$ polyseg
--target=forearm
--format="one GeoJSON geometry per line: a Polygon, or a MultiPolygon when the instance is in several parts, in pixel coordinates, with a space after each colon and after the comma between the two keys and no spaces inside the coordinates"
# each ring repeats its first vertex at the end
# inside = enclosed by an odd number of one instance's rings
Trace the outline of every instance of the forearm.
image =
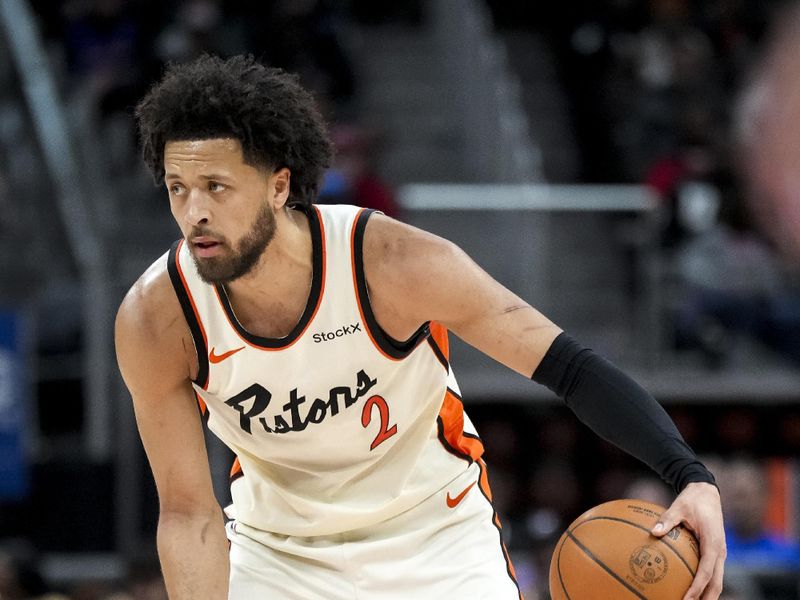
{"type": "Polygon", "coordinates": [[[690,482],[714,482],[713,477],[697,458],[685,442],[670,418],[653,397],[634,381],[606,360],[562,334],[555,341],[534,374],[533,379],[547,386],[563,398],[579,419],[599,435],[647,464],[679,493],[690,482]]]}
{"type": "Polygon", "coordinates": [[[162,511],[159,520],[157,536],[158,551],[168,593],[170,600],[227,600],[229,569],[228,546],[221,515],[219,511],[196,515],[162,511]]]}

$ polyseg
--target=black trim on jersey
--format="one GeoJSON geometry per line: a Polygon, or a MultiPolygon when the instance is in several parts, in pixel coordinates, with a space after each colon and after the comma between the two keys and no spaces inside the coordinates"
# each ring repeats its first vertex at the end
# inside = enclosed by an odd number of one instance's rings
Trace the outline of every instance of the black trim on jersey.
{"type": "Polygon", "coordinates": [[[312,241],[312,255],[313,263],[311,288],[304,312],[298,322],[287,336],[283,338],[268,338],[255,335],[247,331],[238,320],[235,315],[225,288],[222,284],[215,284],[222,305],[230,321],[240,336],[255,346],[272,349],[277,349],[285,347],[295,341],[306,328],[318,306],[323,283],[324,269],[324,251],[321,230],[322,226],[316,209],[313,206],[307,209],[303,209],[309,221],[309,225],[312,241]]]}
{"type": "Polygon", "coordinates": [[[469,455],[457,449],[451,445],[444,435],[443,422],[441,416],[437,416],[437,431],[438,439],[446,450],[458,458],[465,460],[471,465],[474,461],[469,455]]]}
{"type": "Polygon", "coordinates": [[[238,479],[244,476],[244,473],[240,466],[240,470],[235,473],[229,477],[229,485],[231,484],[238,479]]]}
{"type": "Polygon", "coordinates": [[[431,347],[436,357],[441,363],[444,366],[445,370],[449,372],[449,364],[444,354],[437,343],[432,336],[428,336],[427,341],[431,347]]]}
{"type": "Polygon", "coordinates": [[[447,389],[456,399],[463,403],[463,399],[461,395],[457,392],[448,386],[447,389]]]}
{"type": "Polygon", "coordinates": [[[208,407],[196,391],[195,393],[196,404],[200,418],[202,423],[207,426],[210,417],[210,413],[208,407]],[[204,412],[201,403],[200,405],[201,400],[205,405],[205,410],[204,412]]]}
{"type": "MultiPolygon", "coordinates": [[[[437,416],[437,435],[444,448],[449,452],[455,456],[466,461],[471,464],[475,461],[470,455],[459,450],[451,445],[444,435],[443,422],[441,416],[437,416]]],[[[462,435],[465,437],[471,438],[483,443],[480,437],[474,434],[462,430],[462,435]]],[[[455,398],[463,404],[463,399],[457,392],[448,387],[447,392],[451,393],[455,398]]]]}
{"type": "Polygon", "coordinates": [[[208,352],[200,324],[192,306],[188,291],[184,286],[178,268],[178,258],[177,251],[182,239],[179,239],[171,246],[167,261],[168,273],[193,339],[198,359],[198,370],[197,377],[192,381],[200,387],[205,388],[208,382],[209,371],[208,352]]]}
{"type": "Polygon", "coordinates": [[[376,320],[369,301],[369,295],[363,265],[363,240],[367,221],[375,211],[374,209],[365,209],[359,214],[355,227],[353,243],[353,259],[357,291],[357,299],[362,309],[365,321],[365,325],[369,330],[378,346],[388,355],[396,359],[402,359],[408,356],[430,333],[428,322],[424,323],[405,341],[395,340],[382,329],[376,320]]]}
{"type": "MultiPolygon", "coordinates": [[[[481,460],[477,461],[479,469],[478,487],[481,493],[490,505],[493,513],[492,518],[492,524],[498,532],[501,552],[505,560],[508,575],[517,588],[520,600],[524,599],[523,598],[518,582],[512,571],[512,567],[511,560],[503,540],[502,527],[498,525],[499,521],[499,516],[496,511],[492,500],[487,495],[480,482],[483,477],[486,466],[481,460]]],[[[488,483],[488,471],[485,476],[488,483]]]]}

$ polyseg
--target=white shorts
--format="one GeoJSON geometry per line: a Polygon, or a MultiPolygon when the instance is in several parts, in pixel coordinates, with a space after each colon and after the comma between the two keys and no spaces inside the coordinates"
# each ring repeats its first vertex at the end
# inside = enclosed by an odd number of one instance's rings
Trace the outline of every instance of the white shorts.
{"type": "Polygon", "coordinates": [[[300,600],[438,600],[451,598],[505,600],[522,600],[503,544],[485,479],[485,466],[474,462],[466,471],[447,486],[413,509],[377,525],[336,535],[316,537],[294,537],[267,533],[233,521],[228,524],[228,536],[231,542],[229,600],[295,599],[300,600]]]}

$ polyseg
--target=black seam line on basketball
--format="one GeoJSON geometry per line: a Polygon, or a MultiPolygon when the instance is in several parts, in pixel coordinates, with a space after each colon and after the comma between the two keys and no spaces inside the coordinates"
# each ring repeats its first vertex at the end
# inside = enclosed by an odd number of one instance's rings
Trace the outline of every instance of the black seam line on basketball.
{"type": "Polygon", "coordinates": [[[449,364],[439,346],[432,336],[427,337],[427,341],[430,346],[436,357],[445,369],[445,371],[449,373],[449,364]]]}
{"type": "Polygon", "coordinates": [[[321,297],[326,268],[326,253],[323,247],[323,222],[314,206],[303,210],[308,219],[312,242],[312,278],[311,289],[304,309],[299,321],[295,325],[287,336],[283,338],[271,338],[258,336],[250,332],[239,322],[234,312],[225,286],[221,284],[214,284],[223,307],[229,321],[239,335],[256,347],[272,350],[282,349],[294,342],[305,330],[322,301],[321,297]]]}
{"type": "MultiPolygon", "coordinates": [[[[581,525],[590,521],[597,520],[608,520],[620,522],[628,524],[641,530],[650,533],[650,530],[634,522],[617,517],[603,516],[596,516],[584,520],[573,528],[572,531],[576,530],[581,525]]],[[[661,542],[672,551],[675,556],[683,563],[693,578],[694,578],[696,574],[694,569],[688,564],[684,558],[672,544],[664,540],[664,538],[655,538],[657,542],[661,542]]]]}
{"type": "Polygon", "coordinates": [[[572,534],[572,531],[567,531],[567,536],[593,561],[628,590],[641,600],[648,600],[647,597],[642,595],[634,588],[610,569],[609,567],[598,558],[583,544],[572,534]]]}
{"type": "Polygon", "coordinates": [[[353,261],[357,291],[357,301],[361,307],[364,315],[365,325],[371,333],[374,340],[385,353],[396,359],[402,359],[408,356],[423,341],[429,336],[429,321],[423,324],[405,341],[394,340],[379,325],[372,310],[364,273],[363,258],[363,240],[368,219],[377,211],[373,209],[364,209],[357,217],[353,238],[353,261]]]}
{"type": "MultiPolygon", "coordinates": [[[[519,600],[523,600],[522,592],[516,579],[512,571],[512,563],[506,547],[503,541],[502,528],[497,525],[499,522],[499,517],[492,502],[484,490],[480,482],[483,477],[485,466],[480,459],[477,463],[479,469],[478,488],[489,503],[492,510],[492,525],[497,529],[502,553],[506,563],[507,573],[518,590],[519,600]]],[[[487,483],[488,481],[488,473],[487,475],[487,483]]]]}
{"type": "Polygon", "coordinates": [[[203,388],[207,387],[209,374],[208,355],[208,350],[204,340],[198,318],[194,311],[189,295],[189,290],[184,285],[179,272],[178,262],[179,258],[178,250],[184,239],[179,239],[171,246],[168,256],[167,264],[169,276],[191,334],[198,359],[198,372],[196,378],[191,381],[203,388]]]}
{"type": "Polygon", "coordinates": [[[565,538],[564,540],[561,540],[561,544],[558,548],[557,565],[557,570],[559,578],[560,583],[563,591],[567,598],[567,600],[572,600],[566,588],[561,571],[561,564],[560,566],[561,555],[564,545],[565,538]]]}
{"type": "Polygon", "coordinates": [[[229,479],[229,485],[231,484],[238,479],[244,476],[243,470],[239,470],[239,471],[231,475],[229,479]]]}

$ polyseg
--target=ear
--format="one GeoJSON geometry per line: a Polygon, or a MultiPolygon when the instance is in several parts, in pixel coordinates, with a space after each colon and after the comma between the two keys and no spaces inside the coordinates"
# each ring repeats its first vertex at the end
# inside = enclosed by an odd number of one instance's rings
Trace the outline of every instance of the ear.
{"type": "Polygon", "coordinates": [[[284,167],[270,175],[270,180],[271,186],[274,190],[274,195],[272,199],[273,209],[277,211],[285,205],[289,198],[291,173],[289,169],[284,167]]]}

